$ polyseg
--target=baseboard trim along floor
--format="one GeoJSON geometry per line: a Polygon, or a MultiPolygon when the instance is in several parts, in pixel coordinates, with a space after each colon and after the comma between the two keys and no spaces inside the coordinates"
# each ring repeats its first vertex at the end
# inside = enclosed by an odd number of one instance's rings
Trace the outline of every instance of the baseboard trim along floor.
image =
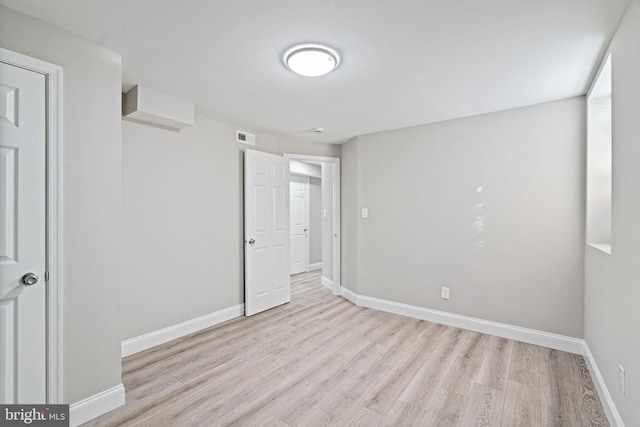
{"type": "Polygon", "coordinates": [[[598,394],[602,403],[602,405],[610,424],[615,427],[624,427],[624,423],[613,401],[613,399],[604,381],[604,380],[587,343],[584,341],[583,350],[583,356],[589,370],[598,394]]]}
{"type": "Polygon", "coordinates": [[[327,288],[331,290],[333,290],[333,281],[324,276],[322,276],[321,279],[321,284],[327,288]]]}
{"type": "Polygon", "coordinates": [[[185,336],[238,317],[244,315],[244,303],[233,306],[174,325],[133,338],[121,342],[121,357],[125,357],[167,342],[185,336]]]}
{"type": "Polygon", "coordinates": [[[581,355],[584,357],[598,393],[601,398],[606,415],[612,426],[625,427],[623,422],[588,346],[585,340],[506,324],[469,317],[386,300],[360,295],[342,286],[341,294],[344,298],[356,305],[450,326],[496,336],[517,341],[581,355]]]}
{"type": "Polygon", "coordinates": [[[122,383],[109,389],[70,405],[69,412],[70,420],[70,426],[74,427],[82,424],[125,404],[125,389],[122,383]]]}
{"type": "MultiPolygon", "coordinates": [[[[425,308],[356,294],[356,305],[437,323],[514,340],[576,354],[582,354],[584,340],[576,338],[495,322],[425,308]]],[[[353,295],[348,295],[347,299],[353,302],[353,295]]]]}
{"type": "Polygon", "coordinates": [[[323,265],[322,262],[317,262],[319,263],[313,263],[308,265],[308,270],[309,272],[319,270],[321,270],[323,265]]]}

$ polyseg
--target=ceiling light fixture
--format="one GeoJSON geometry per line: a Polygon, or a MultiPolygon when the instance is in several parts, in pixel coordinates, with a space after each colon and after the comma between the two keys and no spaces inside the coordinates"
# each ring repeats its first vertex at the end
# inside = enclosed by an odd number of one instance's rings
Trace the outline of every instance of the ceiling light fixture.
{"type": "Polygon", "coordinates": [[[324,75],[335,69],[340,64],[340,56],[336,50],[324,45],[312,43],[307,43],[296,45],[286,50],[283,55],[283,62],[289,69],[300,75],[310,77],[315,77],[324,75]]]}

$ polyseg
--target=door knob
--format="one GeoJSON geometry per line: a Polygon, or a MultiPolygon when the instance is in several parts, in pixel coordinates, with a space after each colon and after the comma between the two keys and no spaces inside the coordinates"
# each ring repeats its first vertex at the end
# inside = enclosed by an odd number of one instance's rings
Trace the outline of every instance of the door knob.
{"type": "Polygon", "coordinates": [[[24,275],[23,275],[21,279],[22,284],[30,286],[35,284],[38,282],[39,278],[35,273],[28,273],[24,275]]]}
{"type": "Polygon", "coordinates": [[[255,243],[255,239],[251,238],[248,242],[249,244],[253,245],[255,243]]]}

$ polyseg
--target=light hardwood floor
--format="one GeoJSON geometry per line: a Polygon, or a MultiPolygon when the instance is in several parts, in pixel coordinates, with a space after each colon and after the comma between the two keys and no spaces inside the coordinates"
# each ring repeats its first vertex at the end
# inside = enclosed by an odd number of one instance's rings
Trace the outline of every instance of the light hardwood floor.
{"type": "Polygon", "coordinates": [[[86,424],[100,426],[221,426],[225,425],[268,426],[378,426],[396,425],[417,426],[608,426],[584,360],[577,355],[355,306],[321,286],[319,272],[292,275],[292,302],[249,318],[240,318],[128,357],[123,362],[123,382],[126,388],[126,405],[86,424]]]}

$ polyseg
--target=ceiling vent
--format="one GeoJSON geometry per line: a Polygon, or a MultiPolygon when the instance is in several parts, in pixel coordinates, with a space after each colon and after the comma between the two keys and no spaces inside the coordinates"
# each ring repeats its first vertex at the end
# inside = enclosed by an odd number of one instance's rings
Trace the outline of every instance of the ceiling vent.
{"type": "Polygon", "coordinates": [[[186,127],[193,126],[195,122],[195,104],[192,102],[173,97],[147,88],[139,85],[136,85],[123,96],[123,116],[129,120],[169,130],[178,131],[186,127]]]}

